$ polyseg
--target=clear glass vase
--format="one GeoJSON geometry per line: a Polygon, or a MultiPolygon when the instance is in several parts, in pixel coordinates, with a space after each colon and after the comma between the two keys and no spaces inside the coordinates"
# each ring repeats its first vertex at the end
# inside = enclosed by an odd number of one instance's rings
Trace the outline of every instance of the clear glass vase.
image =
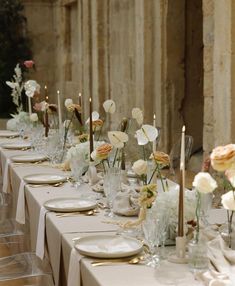
{"type": "Polygon", "coordinates": [[[188,249],[189,263],[188,262],[189,267],[192,272],[198,272],[203,271],[208,269],[208,264],[207,245],[207,241],[201,237],[200,233],[197,240],[196,238],[196,234],[193,239],[193,240],[190,241],[188,245],[188,249]]]}

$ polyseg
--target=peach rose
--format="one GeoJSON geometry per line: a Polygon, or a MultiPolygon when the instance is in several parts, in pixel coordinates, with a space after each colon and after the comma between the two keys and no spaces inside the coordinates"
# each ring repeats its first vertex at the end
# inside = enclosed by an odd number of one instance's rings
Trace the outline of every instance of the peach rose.
{"type": "Polygon", "coordinates": [[[155,152],[151,154],[150,159],[152,159],[157,163],[161,165],[166,166],[170,164],[170,160],[169,155],[163,152],[159,151],[155,151],[155,152]]]}
{"type": "Polygon", "coordinates": [[[93,130],[97,130],[95,131],[99,130],[100,130],[100,129],[103,125],[104,122],[102,121],[104,120],[98,119],[94,121],[92,121],[93,130]]]}
{"type": "Polygon", "coordinates": [[[112,150],[112,148],[113,148],[111,144],[107,143],[104,144],[96,148],[96,158],[100,160],[104,160],[107,159],[107,158],[109,154],[112,150]]]}
{"type": "Polygon", "coordinates": [[[235,145],[233,144],[229,144],[224,146],[219,146],[213,149],[213,150],[210,156],[211,162],[211,164],[214,170],[222,172],[226,170],[231,168],[235,161],[235,145]]]}

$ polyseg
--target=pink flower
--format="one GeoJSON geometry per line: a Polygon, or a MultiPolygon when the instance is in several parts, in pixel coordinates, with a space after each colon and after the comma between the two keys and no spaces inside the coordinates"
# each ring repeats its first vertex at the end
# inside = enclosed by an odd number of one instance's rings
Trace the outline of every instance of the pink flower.
{"type": "Polygon", "coordinates": [[[32,60],[25,60],[27,61],[23,61],[25,62],[23,63],[26,68],[32,68],[34,65],[34,61],[32,60]]]}

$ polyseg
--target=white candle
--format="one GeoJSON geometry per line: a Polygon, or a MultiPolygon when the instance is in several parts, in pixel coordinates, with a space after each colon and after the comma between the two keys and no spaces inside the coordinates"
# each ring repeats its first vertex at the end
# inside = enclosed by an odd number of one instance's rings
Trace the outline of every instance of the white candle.
{"type": "MultiPolygon", "coordinates": [[[[153,142],[153,153],[156,152],[156,138],[153,142]]],[[[156,116],[154,113],[153,118],[153,125],[156,129],[156,116]]]]}
{"type": "Polygon", "coordinates": [[[62,125],[62,115],[61,111],[60,96],[60,92],[58,89],[57,94],[57,98],[58,112],[59,126],[60,129],[62,125]]]}
{"type": "Polygon", "coordinates": [[[80,108],[82,105],[82,96],[80,92],[79,94],[79,102],[80,108]]]}
{"type": "Polygon", "coordinates": [[[32,113],[31,99],[32,98],[28,96],[28,103],[29,115],[33,114],[32,113]]]}

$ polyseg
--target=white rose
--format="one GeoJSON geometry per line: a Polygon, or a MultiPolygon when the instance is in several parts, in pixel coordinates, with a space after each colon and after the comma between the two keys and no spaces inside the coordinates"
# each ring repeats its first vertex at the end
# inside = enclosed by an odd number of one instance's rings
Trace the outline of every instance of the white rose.
{"type": "Polygon", "coordinates": [[[135,161],[132,167],[133,170],[136,174],[140,176],[143,175],[147,174],[147,162],[143,160],[139,159],[141,160],[137,160],[136,163],[135,161]]]}
{"type": "Polygon", "coordinates": [[[38,120],[38,116],[37,113],[32,113],[30,116],[30,121],[35,122],[39,121],[38,120]]]}
{"type": "Polygon", "coordinates": [[[224,208],[228,210],[235,211],[235,195],[234,191],[230,191],[225,194],[221,196],[221,201],[224,208]]]}
{"type": "Polygon", "coordinates": [[[139,125],[142,125],[143,123],[143,113],[141,109],[139,108],[133,108],[132,111],[132,118],[136,120],[139,125]]]}
{"type": "Polygon", "coordinates": [[[193,183],[193,188],[194,186],[197,190],[198,191],[202,193],[210,193],[214,191],[217,187],[217,182],[213,179],[209,173],[205,172],[199,172],[195,177],[193,183]]]}
{"type": "Polygon", "coordinates": [[[73,104],[73,100],[69,98],[65,100],[64,104],[67,109],[69,109],[73,104]]]}
{"type": "Polygon", "coordinates": [[[115,112],[116,108],[115,102],[113,100],[109,99],[110,100],[106,100],[103,104],[103,105],[105,112],[112,114],[115,112]]]}

